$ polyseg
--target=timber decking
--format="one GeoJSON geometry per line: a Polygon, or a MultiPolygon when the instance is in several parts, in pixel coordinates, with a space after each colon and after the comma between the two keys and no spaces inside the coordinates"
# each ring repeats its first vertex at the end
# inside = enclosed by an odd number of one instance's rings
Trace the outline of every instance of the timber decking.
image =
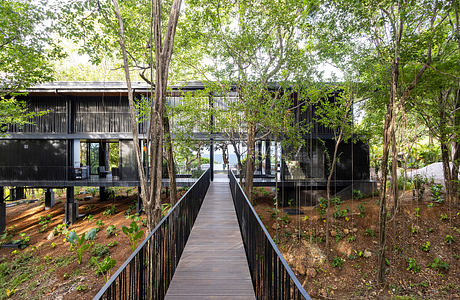
{"type": "Polygon", "coordinates": [[[166,295],[165,300],[188,299],[192,300],[205,299],[216,299],[255,300],[254,292],[238,223],[228,183],[218,182],[211,183],[176,270],[166,295]]]}

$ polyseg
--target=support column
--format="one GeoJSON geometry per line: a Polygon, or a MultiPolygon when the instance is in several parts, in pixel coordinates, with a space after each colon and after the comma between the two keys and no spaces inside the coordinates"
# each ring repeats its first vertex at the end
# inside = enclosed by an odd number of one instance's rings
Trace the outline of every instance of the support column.
{"type": "Polygon", "coordinates": [[[74,193],[74,187],[67,187],[66,192],[65,214],[65,223],[69,224],[73,224],[77,219],[78,215],[78,203],[75,202],[74,193]]]}
{"type": "Polygon", "coordinates": [[[55,197],[54,192],[51,188],[47,188],[45,192],[45,210],[48,210],[54,206],[55,202],[55,197]]]}
{"type": "Polygon", "coordinates": [[[107,194],[106,187],[101,186],[99,187],[100,197],[100,201],[104,201],[108,200],[108,196],[107,194]]]}
{"type": "Polygon", "coordinates": [[[271,175],[271,142],[270,140],[266,140],[265,143],[266,148],[265,151],[265,156],[266,154],[265,161],[265,174],[267,175],[271,175]]]}
{"type": "Polygon", "coordinates": [[[2,185],[0,188],[0,234],[3,234],[5,230],[6,226],[6,205],[4,201],[4,188],[2,185]]]}
{"type": "Polygon", "coordinates": [[[261,175],[262,173],[262,141],[259,141],[257,144],[257,158],[259,162],[258,168],[257,168],[261,175]]]}
{"type": "Polygon", "coordinates": [[[136,212],[139,213],[140,213],[143,208],[143,205],[142,200],[140,196],[141,192],[141,187],[138,187],[137,201],[136,206],[136,212]]]}
{"type": "Polygon", "coordinates": [[[24,189],[23,187],[15,187],[10,189],[10,200],[14,201],[17,200],[23,199],[25,198],[25,194],[24,189]]]}
{"type": "Polygon", "coordinates": [[[210,146],[210,171],[211,179],[209,180],[213,181],[214,179],[214,142],[212,138],[209,140],[211,141],[210,146]]]}

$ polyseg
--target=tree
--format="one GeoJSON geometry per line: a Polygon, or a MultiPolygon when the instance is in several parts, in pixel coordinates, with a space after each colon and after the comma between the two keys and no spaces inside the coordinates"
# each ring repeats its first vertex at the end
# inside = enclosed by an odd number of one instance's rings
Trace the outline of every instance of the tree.
{"type": "Polygon", "coordinates": [[[12,124],[23,125],[30,122],[33,117],[41,115],[46,112],[28,112],[25,103],[19,101],[13,97],[17,91],[24,89],[34,84],[51,80],[52,69],[51,63],[54,59],[62,57],[60,47],[55,44],[51,37],[54,28],[45,24],[52,21],[52,15],[46,8],[46,2],[35,4],[27,1],[0,0],[0,7],[0,131],[6,132],[6,124],[12,124]]]}
{"type": "Polygon", "coordinates": [[[378,282],[383,282],[385,271],[386,225],[387,217],[386,187],[387,179],[387,168],[390,150],[390,145],[393,145],[392,194],[395,204],[398,197],[397,184],[396,161],[397,150],[395,141],[396,117],[400,111],[404,108],[411,93],[420,81],[428,67],[432,62],[432,52],[433,42],[440,25],[446,20],[443,13],[448,6],[440,1],[398,1],[376,2],[335,1],[332,6],[324,9],[324,20],[322,24],[327,30],[321,35],[324,52],[335,60],[351,64],[347,67],[354,69],[360,79],[369,86],[366,97],[379,102],[386,107],[383,130],[382,178],[380,184],[380,206],[379,221],[378,282]],[[331,14],[335,15],[333,19],[328,19],[331,14]],[[329,41],[331,46],[327,47],[329,41]],[[341,23],[336,22],[341,19],[341,23]]]}
{"type": "MultiPolygon", "coordinates": [[[[256,140],[277,134],[281,137],[283,126],[283,117],[292,102],[288,93],[283,93],[290,85],[288,81],[301,76],[308,77],[310,60],[308,54],[307,40],[310,32],[307,22],[309,16],[315,8],[314,1],[302,2],[291,0],[281,2],[259,1],[240,1],[236,2],[220,0],[208,1],[195,0],[190,2],[186,13],[187,17],[194,26],[191,30],[202,32],[201,48],[214,63],[209,65],[211,77],[216,78],[215,96],[229,99],[227,107],[219,108],[223,116],[227,114],[229,122],[221,121],[222,124],[231,124],[231,129],[225,130],[232,139],[245,139],[247,150],[245,172],[245,188],[247,196],[251,199],[252,195],[256,140]],[[230,92],[236,92],[237,97],[229,97],[230,92]],[[270,85],[274,81],[280,82],[280,86],[270,85]],[[244,121],[238,124],[239,119],[244,121]]],[[[236,143],[232,142],[239,158],[236,143]]],[[[242,167],[241,159],[238,166],[242,167]]],[[[221,132],[219,127],[216,132],[221,132]]]]}

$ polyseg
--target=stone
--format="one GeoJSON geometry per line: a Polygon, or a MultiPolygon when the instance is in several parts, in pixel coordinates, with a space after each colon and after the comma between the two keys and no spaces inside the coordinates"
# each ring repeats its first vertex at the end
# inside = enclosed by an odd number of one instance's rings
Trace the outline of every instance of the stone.
{"type": "Polygon", "coordinates": [[[342,241],[341,240],[337,246],[337,250],[341,253],[345,253],[343,254],[349,255],[353,253],[352,247],[351,247],[350,243],[347,242],[343,240],[342,241]]]}
{"type": "Polygon", "coordinates": [[[348,235],[350,231],[348,230],[350,229],[345,228],[343,231],[345,235],[348,235]]]}
{"type": "Polygon", "coordinates": [[[306,271],[306,276],[312,278],[316,277],[317,273],[315,269],[313,268],[307,268],[306,271]]]}
{"type": "Polygon", "coordinates": [[[47,235],[47,240],[52,240],[54,237],[54,232],[52,231],[51,230],[48,236],[47,235]]]}
{"type": "Polygon", "coordinates": [[[334,237],[337,235],[337,232],[334,230],[331,230],[330,234],[333,238],[334,237]]]}
{"type": "Polygon", "coordinates": [[[302,262],[298,262],[297,266],[296,267],[297,272],[301,275],[305,275],[306,273],[306,269],[303,263],[302,262]]]}
{"type": "Polygon", "coordinates": [[[367,258],[371,257],[372,254],[373,253],[368,250],[365,250],[363,254],[364,257],[367,258]]]}
{"type": "Polygon", "coordinates": [[[352,232],[353,230],[353,233],[355,233],[359,230],[357,228],[353,228],[352,232]]]}

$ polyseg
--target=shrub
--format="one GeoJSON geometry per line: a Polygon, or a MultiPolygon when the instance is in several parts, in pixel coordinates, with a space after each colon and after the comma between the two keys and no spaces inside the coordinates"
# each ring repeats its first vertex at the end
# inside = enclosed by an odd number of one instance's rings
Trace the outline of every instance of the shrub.
{"type": "Polygon", "coordinates": [[[408,261],[408,268],[407,266],[406,270],[413,272],[411,273],[416,273],[420,272],[421,269],[414,258],[409,258],[408,261]]]}
{"type": "Polygon", "coordinates": [[[364,235],[372,237],[375,237],[375,235],[374,231],[370,228],[368,228],[367,230],[366,228],[364,235]]]}
{"type": "Polygon", "coordinates": [[[106,256],[100,263],[98,259],[98,258],[93,256],[90,260],[91,264],[95,265],[97,268],[96,275],[103,275],[104,280],[107,282],[110,278],[110,272],[112,268],[116,265],[116,260],[112,259],[110,256],[106,256]]]}
{"type": "Polygon", "coordinates": [[[84,233],[80,236],[78,236],[76,232],[74,230],[70,232],[66,238],[66,239],[70,244],[70,250],[75,252],[77,257],[78,263],[79,264],[81,264],[83,253],[89,249],[92,245],[97,233],[97,230],[94,228],[92,229],[86,233],[84,233]]]}
{"type": "Polygon", "coordinates": [[[144,233],[139,227],[136,222],[137,221],[133,221],[131,222],[130,227],[122,226],[122,230],[125,235],[127,236],[133,252],[134,252],[137,247],[137,241],[142,238],[142,237],[144,233]]]}
{"type": "Polygon", "coordinates": [[[341,269],[343,265],[343,261],[342,258],[336,256],[332,258],[331,265],[332,267],[341,269]]]}
{"type": "Polygon", "coordinates": [[[448,245],[455,243],[455,240],[452,235],[447,234],[445,238],[445,243],[448,245]]]}
{"type": "Polygon", "coordinates": [[[359,211],[359,216],[361,217],[365,217],[365,210],[363,205],[361,204],[360,203],[357,207],[359,211]]]}
{"type": "Polygon", "coordinates": [[[430,247],[431,245],[429,241],[425,241],[427,242],[421,246],[421,250],[425,252],[429,252],[430,251],[430,247]]]}
{"type": "Polygon", "coordinates": [[[430,186],[430,190],[432,195],[432,201],[439,203],[443,203],[444,200],[442,196],[442,191],[443,187],[442,184],[434,184],[430,186]]]}
{"type": "Polygon", "coordinates": [[[118,231],[119,231],[116,227],[115,225],[109,225],[106,230],[108,238],[109,237],[113,235],[115,235],[116,236],[118,231]]]}
{"type": "Polygon", "coordinates": [[[52,217],[49,213],[47,216],[40,216],[38,220],[40,225],[42,225],[40,229],[37,231],[40,233],[46,231],[48,228],[48,224],[52,222],[52,217]]]}
{"type": "Polygon", "coordinates": [[[110,252],[109,251],[108,246],[107,246],[103,244],[95,244],[91,251],[92,256],[98,257],[99,258],[103,258],[108,255],[109,255],[110,252]]]}
{"type": "Polygon", "coordinates": [[[61,234],[67,235],[68,231],[67,227],[69,226],[66,224],[59,224],[53,228],[53,233],[56,237],[57,236],[61,234]]]}
{"type": "Polygon", "coordinates": [[[107,216],[116,214],[117,210],[115,205],[110,206],[112,207],[106,209],[103,213],[103,215],[107,216]]]}
{"type": "Polygon", "coordinates": [[[432,262],[428,264],[428,267],[432,268],[436,270],[448,271],[450,267],[448,263],[439,259],[437,256],[432,262]]]}

